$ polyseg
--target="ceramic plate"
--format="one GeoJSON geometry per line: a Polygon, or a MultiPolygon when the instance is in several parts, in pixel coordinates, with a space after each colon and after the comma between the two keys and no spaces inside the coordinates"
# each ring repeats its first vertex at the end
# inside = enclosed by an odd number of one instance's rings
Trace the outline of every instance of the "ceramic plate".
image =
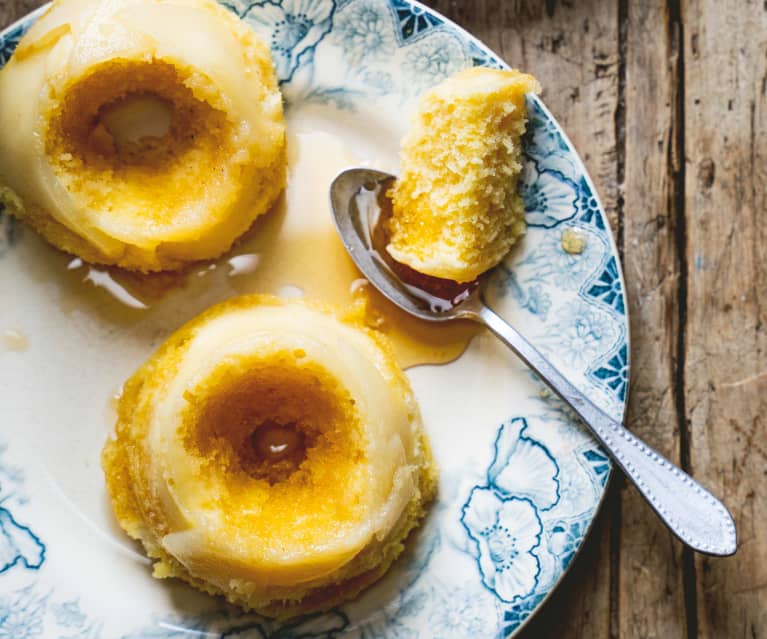
{"type": "MultiPolygon", "coordinates": [[[[160,639],[204,637],[494,638],[512,636],[537,609],[562,578],[588,532],[604,494],[611,467],[607,457],[557,400],[509,353],[488,335],[479,335],[460,359],[446,366],[421,366],[408,370],[441,468],[440,497],[423,531],[412,540],[407,553],[380,583],[344,607],[282,625],[246,614],[176,582],[154,580],[145,559],[113,523],[99,462],[100,450],[111,427],[109,397],[152,350],[179,325],[213,303],[247,289],[248,274],[229,256],[192,274],[188,281],[145,304],[115,284],[110,274],[63,256],[0,212],[0,393],[0,638],[66,637],[160,639]]],[[[269,41],[286,101],[289,128],[309,145],[321,142],[345,147],[348,159],[395,171],[398,145],[420,92],[458,70],[473,65],[506,66],[478,41],[436,13],[406,0],[228,0],[225,4],[269,41]]],[[[522,190],[530,230],[491,281],[492,305],[517,326],[583,390],[616,419],[623,416],[628,380],[628,325],[623,283],[617,254],[595,189],[569,140],[539,99],[532,97],[522,190]]],[[[0,64],[4,64],[35,17],[34,13],[0,35],[0,64]]],[[[314,207],[329,222],[325,195],[333,167],[316,167],[314,207]]],[[[301,294],[287,282],[276,293],[301,294]]]]}

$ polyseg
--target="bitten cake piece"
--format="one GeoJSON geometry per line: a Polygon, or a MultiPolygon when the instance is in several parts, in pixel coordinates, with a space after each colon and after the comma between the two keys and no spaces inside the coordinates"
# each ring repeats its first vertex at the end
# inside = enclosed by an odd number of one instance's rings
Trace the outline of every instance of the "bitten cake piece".
{"type": "Polygon", "coordinates": [[[473,68],[459,72],[428,91],[421,99],[414,121],[401,146],[400,175],[390,193],[394,213],[387,223],[390,240],[387,250],[394,259],[426,275],[463,282],[471,281],[498,263],[525,229],[523,202],[517,193],[517,179],[521,169],[521,140],[527,121],[525,94],[541,90],[533,76],[514,71],[473,68]]]}
{"type": "Polygon", "coordinates": [[[285,127],[280,94],[268,47],[243,21],[212,0],[56,0],[23,38],[0,75],[0,200],[11,214],[25,221],[54,245],[91,262],[109,264],[144,272],[180,268],[186,262],[220,256],[272,204],[285,186],[285,127]]]}
{"type": "Polygon", "coordinates": [[[322,306],[262,296],[236,297],[209,310],[176,332],[128,381],[119,403],[115,438],[108,440],[101,458],[118,523],[132,537],[141,541],[154,563],[155,577],[178,577],[196,587],[268,616],[287,617],[329,608],[355,596],[383,575],[403,549],[405,538],[420,522],[436,491],[436,472],[414,394],[381,335],[363,326],[361,317],[341,317],[322,306]]]}

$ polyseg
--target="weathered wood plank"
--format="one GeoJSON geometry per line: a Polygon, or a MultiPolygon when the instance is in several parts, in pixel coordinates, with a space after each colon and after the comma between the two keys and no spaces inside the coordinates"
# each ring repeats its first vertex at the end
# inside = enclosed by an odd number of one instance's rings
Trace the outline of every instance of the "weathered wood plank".
{"type": "Polygon", "coordinates": [[[594,0],[549,3],[554,9],[548,14],[545,3],[536,1],[496,2],[489,0],[436,0],[427,3],[477,36],[510,64],[534,74],[544,87],[542,97],[574,143],[594,180],[614,230],[619,228],[616,152],[615,115],[618,98],[618,70],[619,66],[617,2],[594,0]]]}
{"type": "MultiPolygon", "coordinates": [[[[679,33],[663,2],[628,2],[625,29],[625,96],[624,265],[631,323],[632,351],[632,384],[628,427],[672,461],[679,463],[681,455],[677,401],[678,386],[675,373],[678,345],[680,266],[676,243],[676,217],[679,212],[675,175],[680,163],[677,131],[684,124],[677,120],[676,89],[679,83],[679,33]]],[[[631,487],[623,492],[619,589],[619,638],[686,638],[682,548],[636,491],[631,487]]]]}
{"type": "Polygon", "coordinates": [[[698,627],[701,637],[767,637],[767,538],[763,532],[767,517],[767,300],[767,228],[765,224],[767,171],[767,6],[754,0],[702,0],[684,3],[686,82],[685,110],[687,259],[689,263],[685,374],[692,471],[725,500],[735,516],[740,536],[737,556],[727,559],[697,558],[698,627]]]}
{"type": "Polygon", "coordinates": [[[539,613],[533,617],[519,635],[519,639],[555,638],[559,639],[576,638],[602,639],[610,636],[609,619],[609,594],[610,572],[609,551],[611,531],[615,529],[615,517],[619,512],[619,491],[614,484],[608,491],[605,504],[590,534],[564,580],[556,589],[539,613]]]}
{"type": "MultiPolygon", "coordinates": [[[[540,1],[496,2],[489,0],[435,0],[427,3],[477,36],[512,65],[535,75],[544,87],[543,99],[566,131],[584,160],[605,206],[614,232],[620,228],[619,214],[615,115],[618,104],[619,42],[618,33],[618,3],[599,0],[547,3],[540,1]]],[[[613,490],[592,536],[560,589],[546,605],[542,612],[523,633],[522,637],[601,638],[610,637],[610,602],[611,542],[615,546],[613,556],[617,558],[618,493],[613,490]]]]}
{"type": "Polygon", "coordinates": [[[31,11],[45,3],[46,0],[0,0],[0,30],[11,24],[31,11]]]}

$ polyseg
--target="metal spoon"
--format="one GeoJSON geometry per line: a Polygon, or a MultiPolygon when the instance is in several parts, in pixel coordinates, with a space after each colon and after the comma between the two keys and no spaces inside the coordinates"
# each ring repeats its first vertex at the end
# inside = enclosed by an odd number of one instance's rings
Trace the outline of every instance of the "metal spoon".
{"type": "Polygon", "coordinates": [[[336,226],[349,255],[368,280],[389,300],[407,312],[424,320],[438,322],[467,319],[484,325],[512,350],[575,411],[668,527],[680,540],[695,550],[706,554],[726,556],[735,553],[737,546],[736,530],[732,517],[724,505],[688,475],[653,450],[596,406],[572,384],[526,339],[484,303],[481,285],[467,286],[459,294],[438,297],[401,279],[393,270],[391,260],[372,240],[380,212],[377,198],[395,176],[371,169],[350,169],[339,174],[330,187],[330,198],[336,226]]]}

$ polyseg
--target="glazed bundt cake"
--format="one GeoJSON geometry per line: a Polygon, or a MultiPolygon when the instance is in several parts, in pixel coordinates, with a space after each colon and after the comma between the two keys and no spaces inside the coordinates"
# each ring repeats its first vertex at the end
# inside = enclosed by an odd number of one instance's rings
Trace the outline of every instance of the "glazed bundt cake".
{"type": "Polygon", "coordinates": [[[285,184],[285,129],[281,100],[268,48],[248,26],[212,0],[57,0],[22,39],[8,64],[0,72],[0,199],[12,214],[24,220],[55,246],[91,261],[144,272],[178,268],[188,261],[218,257],[275,201],[285,184]]]}
{"type": "Polygon", "coordinates": [[[213,307],[175,333],[128,381],[120,401],[115,437],[106,442],[103,465],[118,522],[131,537],[141,541],[154,562],[155,577],[178,577],[198,588],[268,616],[285,617],[328,608],[352,597],[379,578],[403,549],[403,541],[422,518],[436,490],[436,472],[413,392],[382,337],[355,317],[341,318],[322,306],[264,296],[244,296],[213,307]]]}

